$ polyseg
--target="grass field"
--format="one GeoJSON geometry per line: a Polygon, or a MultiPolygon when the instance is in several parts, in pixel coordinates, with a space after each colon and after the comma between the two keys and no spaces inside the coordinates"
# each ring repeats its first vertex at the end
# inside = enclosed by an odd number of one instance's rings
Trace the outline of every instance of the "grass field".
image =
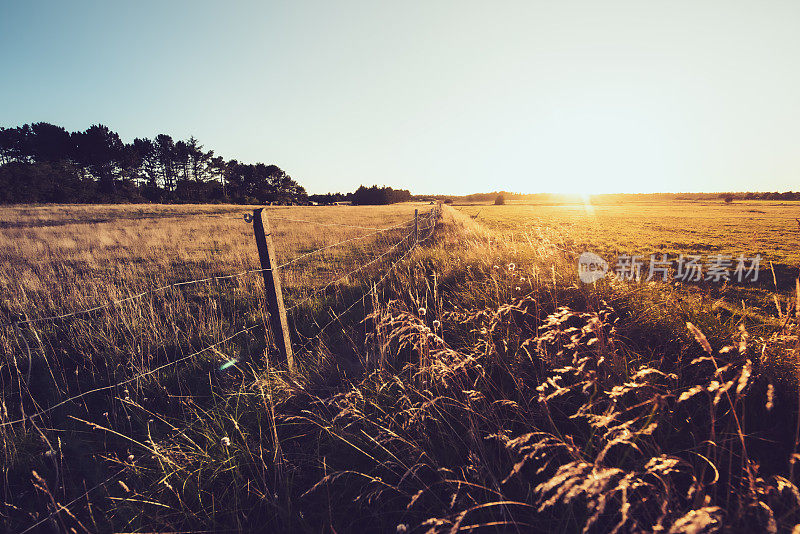
{"type": "MultiPolygon", "coordinates": [[[[573,250],[589,247],[600,254],[703,251],[760,253],[790,280],[797,251],[791,204],[595,206],[593,216],[581,206],[459,206],[447,210],[430,238],[413,251],[403,247],[368,270],[327,288],[326,284],[402,242],[408,227],[374,234],[430,206],[276,208],[268,210],[281,263],[335,242],[366,236],[286,267],[287,306],[303,301],[315,288],[326,290],[289,314],[299,369],[291,374],[276,360],[266,331],[260,275],[176,288],[82,316],[5,329],[0,336],[2,404],[0,414],[3,466],[0,523],[8,531],[147,532],[215,531],[568,532],[641,532],[790,531],[800,520],[800,500],[794,466],[797,450],[797,293],[781,278],[778,289],[617,282],[579,283],[573,250]]],[[[23,313],[33,318],[105,303],[156,286],[259,267],[243,206],[57,206],[3,208],[1,276],[4,321],[23,313]]]]}
{"type": "Polygon", "coordinates": [[[738,201],[732,203],[684,200],[612,202],[593,203],[588,198],[586,203],[560,204],[545,203],[535,204],[512,203],[503,206],[485,205],[456,206],[459,210],[495,231],[500,239],[518,243],[552,244],[553,248],[578,254],[585,251],[594,252],[608,261],[612,272],[619,255],[642,256],[642,278],[648,275],[648,267],[651,255],[661,258],[665,253],[672,264],[672,281],[679,255],[698,255],[705,265],[717,254],[732,256],[731,275],[740,254],[748,259],[761,256],[758,281],[741,284],[706,283],[696,284],[684,284],[684,290],[701,298],[711,298],[735,313],[757,314],[765,321],[783,321],[783,313],[795,298],[795,281],[800,263],[800,202],[738,201]]]}
{"type": "Polygon", "coordinates": [[[725,254],[753,256],[759,254],[768,262],[797,268],[800,264],[800,202],[738,201],[732,203],[679,200],[669,201],[592,204],[590,199],[586,204],[509,204],[504,206],[484,205],[458,206],[459,210],[471,216],[477,215],[476,220],[495,230],[518,238],[523,235],[547,239],[560,246],[579,251],[590,250],[610,259],[618,254],[641,255],[648,257],[652,254],[725,254]]]}
{"type": "MultiPolygon", "coordinates": [[[[148,288],[176,282],[259,268],[251,225],[243,221],[243,215],[252,211],[252,207],[216,205],[151,206],[145,205],[101,205],[95,206],[0,207],[0,287],[4,295],[0,320],[7,321],[10,313],[25,313],[32,317],[43,316],[90,307],[126,297],[148,288]]],[[[285,219],[307,219],[309,214],[315,222],[368,227],[387,227],[412,219],[414,209],[430,206],[403,205],[376,210],[354,207],[267,208],[272,220],[276,252],[281,263],[318,248],[368,233],[364,229],[301,223],[285,219]]],[[[299,272],[286,272],[292,285],[302,286],[316,279],[313,273],[304,279],[299,272]]],[[[314,257],[313,269],[332,268],[333,257],[314,257]]],[[[356,243],[348,252],[356,254],[374,244],[379,248],[385,244],[369,241],[356,243]]],[[[258,280],[257,275],[242,282],[258,280]]]]}

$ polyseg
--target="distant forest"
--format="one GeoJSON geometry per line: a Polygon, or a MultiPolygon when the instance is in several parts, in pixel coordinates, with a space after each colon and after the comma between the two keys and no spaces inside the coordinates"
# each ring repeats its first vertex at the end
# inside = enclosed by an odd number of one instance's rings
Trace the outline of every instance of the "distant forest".
{"type": "MultiPolygon", "coordinates": [[[[175,203],[320,204],[351,203],[356,205],[387,204],[412,200],[476,202],[494,201],[499,195],[512,201],[564,202],[564,195],[518,193],[499,191],[461,196],[435,195],[413,195],[407,190],[376,186],[360,186],[355,192],[308,195],[303,187],[276,165],[260,163],[250,164],[225,159],[204,148],[194,137],[176,141],[168,134],[159,134],[152,139],[138,138],[125,144],[118,134],[101,124],[91,126],[84,131],[70,132],[61,126],[40,122],[16,127],[0,128],[0,203],[95,203],[140,202],[175,203]]],[[[800,192],[781,192],[673,193],[592,195],[592,201],[671,200],[800,200],[800,192]]]]}
{"type": "Polygon", "coordinates": [[[212,150],[207,150],[193,137],[176,141],[169,135],[161,134],[152,139],[135,139],[130,143],[123,143],[118,134],[103,125],[95,125],[82,132],[69,132],[62,127],[42,122],[23,126],[0,129],[0,203],[194,202],[198,203],[213,202],[307,204],[307,192],[278,166],[260,163],[246,164],[216,156],[212,150]]]}
{"type": "Polygon", "coordinates": [[[396,190],[390,187],[362,186],[352,193],[332,193],[308,196],[304,188],[277,166],[263,163],[249,164],[224,159],[207,150],[193,137],[176,141],[168,134],[159,134],[152,139],[136,138],[130,143],[124,143],[118,134],[102,124],[94,125],[81,132],[69,132],[65,128],[45,122],[0,129],[0,203],[104,203],[127,202],[188,203],[222,202],[256,204],[330,204],[341,202],[356,204],[388,204],[412,200],[409,190],[396,190]]]}
{"type": "Polygon", "coordinates": [[[362,185],[353,193],[341,194],[343,193],[333,193],[310,195],[309,201],[319,204],[330,204],[347,202],[356,205],[382,205],[408,201],[414,199],[419,200],[419,197],[413,197],[409,190],[397,190],[390,187],[381,187],[374,185],[368,188],[362,185]]]}

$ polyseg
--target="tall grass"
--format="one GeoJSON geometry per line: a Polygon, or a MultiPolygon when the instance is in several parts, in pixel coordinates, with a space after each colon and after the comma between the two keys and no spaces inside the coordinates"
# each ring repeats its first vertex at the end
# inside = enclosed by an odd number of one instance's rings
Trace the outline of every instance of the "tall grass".
{"type": "MultiPolygon", "coordinates": [[[[542,241],[506,241],[464,215],[450,209],[430,244],[409,253],[367,302],[361,302],[305,349],[292,376],[272,361],[264,331],[257,331],[182,365],[63,407],[42,418],[2,427],[4,448],[3,522],[17,532],[41,520],[40,528],[83,531],[367,531],[430,532],[487,531],[686,532],[791,530],[800,520],[800,494],[796,486],[797,386],[793,375],[797,343],[796,310],[780,329],[721,315],[709,305],[666,285],[579,284],[573,257],[542,241]],[[237,363],[221,371],[218,363],[235,359],[237,363]]],[[[215,315],[178,296],[128,310],[124,326],[110,319],[105,327],[80,322],[8,336],[3,371],[4,421],[47,405],[61,397],[189,353],[185,339],[218,340],[235,327],[258,323],[257,290],[205,295],[221,308],[215,315]],[[172,353],[130,350],[151,338],[171,347],[172,353]]],[[[307,310],[309,323],[322,323],[371,288],[368,280],[354,280],[307,310]]]]}

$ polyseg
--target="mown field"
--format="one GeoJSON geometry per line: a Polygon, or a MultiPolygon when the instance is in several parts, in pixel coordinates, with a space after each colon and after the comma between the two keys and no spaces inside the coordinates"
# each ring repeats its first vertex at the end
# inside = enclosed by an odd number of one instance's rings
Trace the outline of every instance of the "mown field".
{"type": "Polygon", "coordinates": [[[40,317],[104,303],[178,281],[241,273],[235,277],[170,288],[85,315],[7,327],[0,337],[1,427],[3,465],[0,522],[7,531],[86,532],[290,531],[295,532],[576,532],[791,532],[800,519],[800,499],[794,465],[798,450],[797,293],[790,293],[795,238],[780,239],[793,207],[683,206],[595,206],[593,215],[565,206],[459,206],[447,209],[431,235],[415,249],[401,245],[409,227],[374,233],[406,221],[419,206],[274,208],[269,210],[281,263],[337,241],[354,240],[286,266],[285,281],[290,317],[298,369],[291,373],[277,360],[266,329],[260,275],[250,226],[241,219],[248,206],[99,206],[2,208],[3,321],[40,317]],[[736,288],[751,300],[738,306],[729,287],[604,281],[579,283],[573,249],[650,254],[656,245],[666,252],[723,251],[757,253],[785,268],[776,287],[736,288]],[[723,215],[758,208],[760,234],[722,226],[723,215]],[[672,229],[660,218],[668,213],[697,234],[672,229]],[[378,258],[368,270],[345,276],[378,258]]]}

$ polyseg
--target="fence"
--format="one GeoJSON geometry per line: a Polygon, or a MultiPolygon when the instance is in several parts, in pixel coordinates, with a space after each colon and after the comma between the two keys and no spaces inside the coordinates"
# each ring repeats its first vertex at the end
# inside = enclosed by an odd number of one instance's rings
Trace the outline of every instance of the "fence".
{"type": "MultiPolygon", "coordinates": [[[[1,325],[17,342],[19,350],[14,354],[5,354],[5,362],[0,362],[0,382],[4,395],[0,413],[0,439],[7,443],[16,430],[35,429],[52,454],[56,442],[45,433],[60,432],[57,424],[41,424],[44,416],[55,415],[55,423],[68,420],[53,413],[61,408],[83,404],[83,410],[89,412],[88,398],[98,393],[127,391],[145,378],[194,360],[202,354],[216,352],[223,345],[263,327],[266,338],[270,337],[287,368],[293,370],[295,354],[304,354],[309,346],[345,315],[374,294],[413,250],[432,237],[441,213],[441,206],[437,206],[422,215],[415,210],[415,218],[383,228],[322,222],[288,217],[258,209],[244,218],[252,224],[254,247],[259,252],[260,268],[185,280],[150,288],[119,299],[78,310],[30,318],[24,315],[1,325]],[[44,353],[47,343],[36,329],[50,324],[54,340],[71,332],[66,326],[72,321],[92,321],[99,313],[110,314],[133,307],[153,307],[155,298],[176,292],[203,284],[218,285],[259,275],[264,281],[265,310],[251,310],[253,316],[263,318],[248,326],[244,325],[216,342],[134,373],[125,372],[124,379],[113,380],[110,370],[108,379],[95,381],[94,386],[82,390],[77,375],[71,379],[66,371],[54,372],[47,357],[40,368],[46,366],[54,387],[50,399],[34,396],[31,372],[34,365],[33,351],[44,353]],[[269,219],[295,224],[314,225],[324,230],[340,228],[359,233],[333,243],[307,250],[282,263],[277,262],[269,219]],[[315,307],[326,309],[330,315],[319,322],[313,321],[314,332],[289,331],[303,318],[302,313],[315,307]],[[349,286],[350,299],[338,314],[331,305],[349,286]],[[16,418],[10,413],[15,402],[19,414],[16,418]],[[292,338],[298,341],[293,348],[292,338]]],[[[62,513],[69,514],[70,506],[110,483],[125,471],[124,467],[72,499],[68,498],[65,484],[63,505],[54,500],[48,514],[22,532],[33,530],[62,513]]],[[[60,474],[65,468],[54,463],[57,482],[66,480],[60,474]]],[[[122,401],[120,394],[107,397],[106,404],[122,401]]],[[[237,362],[232,359],[218,368],[222,369],[237,362]]],[[[50,353],[55,356],[59,347],[50,345],[50,353]]],[[[82,420],[68,415],[73,422],[82,420]]]]}
{"type": "MultiPolygon", "coordinates": [[[[269,218],[324,227],[345,227],[369,232],[305,252],[286,262],[278,264],[269,224],[261,208],[245,216],[245,221],[253,224],[253,232],[262,268],[222,275],[181,281],[156,287],[97,306],[65,313],[33,318],[20,318],[1,326],[13,330],[24,346],[23,357],[28,357],[28,379],[32,362],[30,344],[21,329],[44,323],[55,323],[111,309],[158,294],[199,284],[217,282],[261,274],[264,280],[267,307],[264,311],[269,323],[273,341],[283,361],[291,371],[294,367],[289,314],[297,312],[311,300],[325,295],[328,290],[360,273],[380,275],[360,297],[317,329],[315,334],[306,336],[301,350],[307,348],[310,340],[317,338],[355,306],[372,295],[394,270],[397,265],[417,246],[430,238],[441,215],[441,208],[437,205],[421,217],[416,209],[414,219],[391,226],[380,228],[330,223],[268,215],[269,218]],[[346,267],[354,262],[352,255],[333,254],[333,250],[368,239],[374,240],[373,245],[385,248],[383,252],[369,259],[355,257],[356,262],[363,259],[360,265],[352,269],[346,267]],[[298,271],[314,264],[324,265],[324,272],[333,276],[325,282],[315,273],[312,278],[317,284],[299,283],[298,271]],[[289,283],[291,306],[284,306],[282,278],[289,283]],[[390,262],[381,273],[380,264],[390,262]]],[[[256,324],[243,328],[215,343],[115,383],[87,390],[26,415],[20,402],[21,413],[18,419],[10,419],[5,408],[0,415],[0,428],[35,419],[92,394],[121,387],[196,357],[262,326],[256,324]]],[[[34,330],[33,336],[39,340],[34,330]]]]}

